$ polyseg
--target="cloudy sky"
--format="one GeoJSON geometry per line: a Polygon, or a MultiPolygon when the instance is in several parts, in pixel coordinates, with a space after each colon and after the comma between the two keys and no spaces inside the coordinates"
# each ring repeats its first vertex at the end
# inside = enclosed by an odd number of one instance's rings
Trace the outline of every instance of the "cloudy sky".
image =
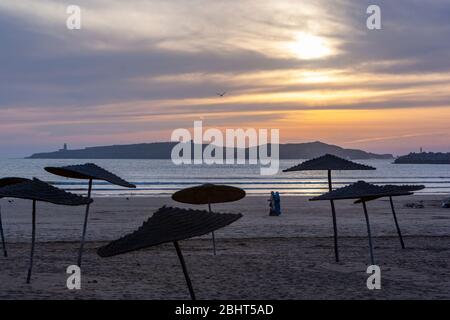
{"type": "Polygon", "coordinates": [[[324,141],[346,147],[399,154],[419,149],[450,151],[450,2],[437,0],[361,0],[132,0],[73,0],[69,2],[52,0],[1,0],[0,8],[0,157],[24,156],[33,152],[56,150],[66,141],[72,149],[86,146],[161,141],[168,141],[174,128],[192,128],[193,121],[202,119],[206,127],[229,128],[279,128],[282,142],[324,141]],[[371,4],[380,5],[382,12],[382,30],[372,31],[366,28],[366,9],[371,4]],[[71,4],[80,6],[82,11],[82,30],[66,29],[66,7],[71,4]],[[216,92],[228,91],[224,97],[217,97],[216,92]]]}

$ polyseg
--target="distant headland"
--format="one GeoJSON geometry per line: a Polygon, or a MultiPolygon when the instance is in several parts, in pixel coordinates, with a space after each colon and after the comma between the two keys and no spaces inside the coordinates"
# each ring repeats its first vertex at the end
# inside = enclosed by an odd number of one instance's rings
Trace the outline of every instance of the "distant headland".
{"type": "MultiPolygon", "coordinates": [[[[58,151],[33,154],[27,159],[171,159],[171,151],[178,142],[157,142],[155,143],[147,143],[124,145],[89,147],[83,149],[71,150],[66,145],[58,151]]],[[[346,149],[341,147],[320,142],[312,142],[308,143],[297,143],[279,144],[280,159],[308,159],[320,156],[326,154],[332,154],[343,158],[355,160],[372,159],[393,159],[393,154],[379,154],[371,153],[356,149],[346,149]]],[[[248,153],[248,147],[245,152],[248,153]]]]}
{"type": "Polygon", "coordinates": [[[444,153],[422,152],[420,153],[411,153],[407,155],[399,157],[393,162],[396,164],[450,164],[450,153],[444,153]]]}

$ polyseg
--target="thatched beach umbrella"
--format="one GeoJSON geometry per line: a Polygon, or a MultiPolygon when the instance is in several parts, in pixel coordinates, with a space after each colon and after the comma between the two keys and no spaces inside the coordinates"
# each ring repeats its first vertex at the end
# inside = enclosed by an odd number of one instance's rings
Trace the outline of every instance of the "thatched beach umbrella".
{"type": "MultiPolygon", "coordinates": [[[[0,179],[0,188],[11,185],[27,181],[29,181],[29,179],[14,177],[8,177],[0,179]]],[[[1,210],[1,205],[0,208],[0,230],[2,245],[4,254],[4,258],[8,256],[6,246],[6,241],[3,228],[1,210]]]]}
{"type": "MultiPolygon", "coordinates": [[[[331,174],[332,170],[345,171],[370,170],[377,170],[370,166],[365,165],[357,163],[344,159],[338,157],[330,154],[326,154],[326,155],[310,160],[304,162],[296,166],[283,170],[283,172],[302,171],[328,171],[328,183],[329,191],[333,191],[331,174]]],[[[332,215],[334,235],[334,242],[335,256],[336,262],[339,262],[338,237],[335,206],[333,200],[330,200],[332,215]]]]}
{"type": "MultiPolygon", "coordinates": [[[[400,191],[412,192],[419,191],[425,189],[424,185],[385,185],[386,186],[382,186],[387,190],[390,190],[396,192],[400,191]]],[[[402,249],[405,249],[405,245],[403,239],[400,227],[397,219],[396,212],[393,200],[394,195],[390,195],[392,196],[389,196],[390,204],[393,215],[394,220],[399,237],[402,249]]],[[[362,203],[363,199],[359,199],[354,202],[355,204],[362,203]]],[[[375,200],[381,197],[374,197],[376,198],[366,199],[366,201],[371,200],[375,200]]]]}
{"type": "MultiPolygon", "coordinates": [[[[91,198],[93,180],[99,180],[106,181],[112,184],[128,188],[136,188],[136,186],[128,182],[106,170],[92,163],[89,163],[81,165],[73,165],[61,167],[46,167],[45,170],[53,174],[64,177],[78,179],[88,180],[89,182],[87,197],[91,198]]],[[[89,203],[86,207],[84,222],[77,263],[79,267],[81,267],[83,250],[84,246],[90,206],[89,203]]]]}
{"type": "MultiPolygon", "coordinates": [[[[188,188],[178,191],[172,195],[172,199],[178,202],[183,203],[201,205],[208,204],[209,213],[211,211],[211,204],[218,203],[222,203],[238,201],[246,196],[245,190],[239,188],[225,185],[204,184],[202,185],[188,188]]],[[[216,252],[215,237],[214,232],[212,232],[213,248],[213,252],[215,256],[216,252]]]]}
{"type": "Polygon", "coordinates": [[[375,265],[371,233],[370,224],[366,202],[376,199],[384,197],[411,195],[412,192],[401,189],[371,184],[363,181],[358,181],[358,182],[348,186],[334,190],[317,197],[310,199],[311,201],[326,200],[341,200],[356,199],[361,200],[365,216],[368,235],[371,260],[372,265],[375,265]]]}
{"type": "Polygon", "coordinates": [[[91,199],[76,195],[54,187],[46,183],[35,178],[35,179],[7,186],[0,189],[0,197],[6,197],[32,200],[32,242],[30,256],[30,260],[27,278],[27,283],[30,283],[32,271],[36,232],[36,202],[39,201],[60,205],[74,206],[85,205],[91,203],[91,199]]]}
{"type": "Polygon", "coordinates": [[[233,214],[217,213],[205,211],[167,207],[163,206],[137,230],[98,249],[99,256],[104,257],[109,257],[134,251],[169,242],[173,242],[184,273],[185,278],[192,300],[196,299],[194,291],[182,253],[178,243],[179,241],[198,236],[204,235],[224,227],[232,223],[243,216],[240,214],[233,214]]]}

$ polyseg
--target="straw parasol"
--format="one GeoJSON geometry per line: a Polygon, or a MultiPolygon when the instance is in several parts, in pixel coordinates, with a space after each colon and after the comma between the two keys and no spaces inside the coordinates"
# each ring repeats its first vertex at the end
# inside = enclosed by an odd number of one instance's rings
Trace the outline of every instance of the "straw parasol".
{"type": "Polygon", "coordinates": [[[183,209],[163,206],[137,230],[98,249],[98,255],[102,257],[109,257],[134,251],[169,242],[173,242],[184,273],[185,278],[192,300],[196,299],[192,284],[187,269],[178,241],[210,233],[226,226],[241,218],[242,214],[213,213],[215,212],[187,209],[183,209]]]}
{"type": "MultiPolygon", "coordinates": [[[[353,162],[330,154],[327,154],[318,158],[312,159],[290,168],[283,170],[283,172],[304,171],[328,171],[328,181],[329,191],[333,190],[332,184],[331,171],[334,170],[345,171],[368,170],[377,170],[370,166],[365,165],[353,162]]],[[[334,242],[335,256],[336,262],[339,262],[338,236],[335,205],[333,200],[330,200],[332,215],[334,235],[334,242]]]]}
{"type": "Polygon", "coordinates": [[[311,201],[328,200],[335,200],[358,199],[362,203],[365,216],[369,241],[369,246],[372,265],[375,265],[371,233],[370,224],[366,202],[383,197],[388,197],[410,195],[413,193],[405,189],[398,188],[394,188],[391,186],[380,186],[368,183],[364,181],[358,181],[358,182],[348,186],[334,190],[317,197],[310,199],[311,201]]]}
{"type": "MultiPolygon", "coordinates": [[[[87,163],[82,165],[73,165],[61,167],[46,167],[45,170],[53,174],[64,177],[78,179],[89,180],[89,183],[87,197],[91,199],[92,186],[93,180],[99,180],[106,181],[112,184],[128,188],[136,188],[135,185],[128,182],[108,171],[92,163],[87,163]]],[[[85,241],[88,220],[90,205],[88,204],[86,208],[82,234],[78,256],[78,266],[81,267],[83,250],[85,241]]]]}
{"type": "MultiPolygon", "coordinates": [[[[425,185],[399,185],[401,186],[395,185],[386,185],[384,186],[383,186],[386,190],[399,191],[413,192],[418,191],[425,189],[425,185]]],[[[399,237],[402,249],[405,249],[405,245],[403,239],[400,227],[397,219],[396,212],[393,200],[393,196],[392,194],[389,198],[391,208],[393,215],[394,220],[399,237]]],[[[359,199],[354,202],[355,204],[362,203],[362,199],[359,199]]],[[[380,197],[376,197],[371,199],[370,200],[375,200],[379,198],[380,197]]],[[[366,199],[367,202],[369,199],[366,199]]]]}
{"type": "Polygon", "coordinates": [[[63,191],[35,178],[30,180],[0,188],[0,197],[6,197],[32,200],[32,241],[29,266],[27,278],[27,283],[30,283],[33,264],[33,260],[36,234],[36,202],[39,201],[60,205],[76,206],[81,205],[85,205],[91,203],[92,199],[87,198],[63,191]]]}
{"type": "MultiPolygon", "coordinates": [[[[0,179],[0,188],[22,182],[28,181],[28,179],[15,177],[6,177],[8,178],[4,178],[0,179]]],[[[4,257],[8,257],[6,246],[6,242],[2,224],[1,205],[0,208],[0,231],[4,256],[4,257]]]]}
{"type": "MultiPolygon", "coordinates": [[[[188,188],[178,191],[172,195],[172,199],[178,202],[183,203],[200,205],[203,204],[208,204],[209,212],[212,212],[211,208],[211,204],[218,203],[222,203],[238,201],[246,196],[245,190],[239,188],[225,185],[204,184],[202,185],[188,188]]],[[[214,232],[212,232],[213,250],[214,255],[216,255],[216,251],[215,238],[214,232]]]]}

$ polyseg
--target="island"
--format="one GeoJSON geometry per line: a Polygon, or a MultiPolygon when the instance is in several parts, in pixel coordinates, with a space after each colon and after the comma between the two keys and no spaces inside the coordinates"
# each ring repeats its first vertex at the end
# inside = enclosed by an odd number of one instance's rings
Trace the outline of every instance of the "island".
{"type": "MultiPolygon", "coordinates": [[[[37,153],[30,156],[29,159],[171,159],[171,151],[178,142],[156,142],[154,143],[146,143],[126,145],[122,145],[102,146],[71,150],[65,145],[62,149],[53,152],[37,153]]],[[[347,149],[337,146],[316,141],[307,143],[291,143],[279,145],[279,151],[280,159],[309,159],[321,156],[325,154],[332,154],[344,158],[352,160],[377,159],[393,159],[393,154],[377,154],[355,149],[347,149]]],[[[246,155],[250,151],[246,148],[246,155]]],[[[207,146],[203,144],[203,149],[207,146]]]]}
{"type": "Polygon", "coordinates": [[[423,152],[419,153],[410,153],[410,154],[398,157],[394,162],[396,164],[450,164],[450,153],[445,153],[437,152],[439,153],[427,152],[423,152]]]}

